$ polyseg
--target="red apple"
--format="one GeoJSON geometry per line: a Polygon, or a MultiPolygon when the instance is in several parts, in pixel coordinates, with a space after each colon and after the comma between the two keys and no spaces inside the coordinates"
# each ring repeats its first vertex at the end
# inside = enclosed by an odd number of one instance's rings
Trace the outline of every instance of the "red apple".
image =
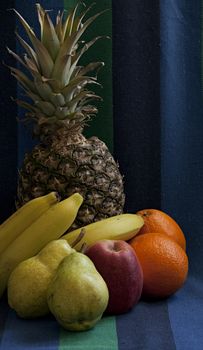
{"type": "Polygon", "coordinates": [[[143,273],[138,259],[133,249],[127,242],[120,240],[101,240],[86,248],[85,254],[92,260],[96,268],[105,281],[109,290],[109,302],[105,312],[111,314],[120,314],[126,312],[138,303],[142,292],[143,282],[143,273]]]}

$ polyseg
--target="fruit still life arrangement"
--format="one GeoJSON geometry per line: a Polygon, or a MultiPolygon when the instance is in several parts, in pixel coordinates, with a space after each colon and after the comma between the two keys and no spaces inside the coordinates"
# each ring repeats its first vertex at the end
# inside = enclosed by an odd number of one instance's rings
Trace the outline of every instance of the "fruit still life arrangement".
{"type": "Polygon", "coordinates": [[[124,213],[125,198],[123,180],[117,163],[113,158],[105,144],[95,136],[88,139],[82,134],[84,127],[89,119],[97,113],[97,108],[90,104],[93,99],[100,100],[99,96],[86,88],[90,85],[100,85],[97,80],[98,71],[103,67],[104,62],[91,62],[84,66],[80,62],[81,57],[94,43],[103,37],[99,36],[87,42],[82,38],[86,30],[103,12],[87,17],[92,7],[84,8],[79,12],[80,3],[65,17],[65,13],[57,13],[55,25],[48,14],[40,4],[36,4],[41,33],[40,39],[22,16],[14,10],[31,44],[27,43],[16,31],[16,36],[26,53],[21,57],[8,48],[9,53],[18,61],[23,70],[9,66],[11,73],[17,80],[26,96],[25,100],[15,100],[18,104],[26,110],[25,121],[31,122],[33,134],[40,140],[30,154],[26,154],[19,176],[16,205],[16,211],[0,225],[0,297],[6,294],[9,305],[21,319],[39,318],[51,313],[63,328],[70,331],[81,331],[93,328],[102,317],[126,313],[136,306],[142,298],[152,301],[169,297],[175,293],[183,286],[188,274],[188,258],[186,252],[186,241],[182,229],[171,216],[158,209],[146,209],[130,213],[124,213]]]}

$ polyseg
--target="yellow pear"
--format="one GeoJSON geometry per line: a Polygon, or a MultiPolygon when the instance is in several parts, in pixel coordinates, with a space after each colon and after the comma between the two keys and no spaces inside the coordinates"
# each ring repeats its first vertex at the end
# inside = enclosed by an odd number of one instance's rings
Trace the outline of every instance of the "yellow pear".
{"type": "Polygon", "coordinates": [[[90,259],[86,255],[76,252],[66,257],[65,257],[59,265],[55,275],[48,287],[47,294],[47,298],[49,307],[56,319],[65,329],[73,331],[81,331],[91,329],[100,320],[107,306],[109,298],[109,294],[107,286],[101,275],[99,273],[90,259]]]}
{"type": "Polygon", "coordinates": [[[46,295],[48,286],[59,264],[64,257],[76,251],[64,240],[60,239],[61,240],[54,240],[46,245],[37,255],[31,258],[27,259],[20,263],[18,265],[13,271],[10,276],[7,287],[8,297],[8,302],[11,308],[13,308],[20,317],[25,318],[33,318],[46,315],[49,311],[46,295]]]}

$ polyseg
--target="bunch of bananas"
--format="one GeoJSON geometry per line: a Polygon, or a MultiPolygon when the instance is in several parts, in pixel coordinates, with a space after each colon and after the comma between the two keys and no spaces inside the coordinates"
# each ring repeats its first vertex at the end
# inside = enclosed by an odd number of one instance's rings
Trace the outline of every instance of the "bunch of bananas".
{"type": "Polygon", "coordinates": [[[96,222],[79,229],[75,230],[64,235],[64,234],[72,225],[76,217],[80,207],[83,202],[83,198],[78,192],[59,202],[59,196],[54,191],[46,195],[36,198],[30,201],[20,208],[3,223],[0,226],[0,298],[5,291],[10,274],[19,263],[35,255],[51,241],[61,238],[65,239],[69,244],[74,245],[75,250],[80,250],[84,243],[88,245],[102,239],[117,239],[128,240],[136,234],[144,224],[142,217],[135,214],[122,214],[96,222]],[[84,236],[77,242],[81,229],[84,231],[84,236]]]}
{"type": "Polygon", "coordinates": [[[54,191],[45,196],[39,197],[30,201],[18,210],[0,226],[0,296],[2,295],[7,285],[8,278],[13,269],[22,261],[37,254],[46,244],[53,240],[61,237],[64,233],[71,226],[75,219],[79,208],[84,200],[78,192],[60,202],[58,196],[54,191]]]}

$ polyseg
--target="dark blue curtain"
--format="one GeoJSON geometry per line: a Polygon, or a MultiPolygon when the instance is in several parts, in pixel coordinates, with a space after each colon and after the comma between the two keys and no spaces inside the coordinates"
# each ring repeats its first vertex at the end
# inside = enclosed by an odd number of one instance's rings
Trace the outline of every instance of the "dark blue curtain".
{"type": "Polygon", "coordinates": [[[203,237],[201,231],[201,219],[203,211],[203,189],[202,185],[203,179],[203,104],[201,71],[202,69],[202,43],[201,39],[202,27],[201,19],[202,5],[201,1],[196,1],[192,2],[191,1],[162,1],[161,10],[161,60],[160,64],[161,70],[161,156],[161,188],[162,208],[172,214],[181,224],[187,237],[188,243],[188,251],[191,255],[191,267],[192,271],[203,275],[200,271],[203,250],[202,249],[203,237]]]}
{"type": "Polygon", "coordinates": [[[124,5],[122,0],[113,1],[113,81],[114,103],[114,134],[115,154],[119,161],[122,171],[124,175],[126,196],[126,210],[133,212],[141,208],[152,207],[160,207],[161,203],[161,141],[160,90],[160,16],[159,1],[136,1],[126,0],[124,5]],[[121,11],[124,6],[126,10],[121,11]]]}

